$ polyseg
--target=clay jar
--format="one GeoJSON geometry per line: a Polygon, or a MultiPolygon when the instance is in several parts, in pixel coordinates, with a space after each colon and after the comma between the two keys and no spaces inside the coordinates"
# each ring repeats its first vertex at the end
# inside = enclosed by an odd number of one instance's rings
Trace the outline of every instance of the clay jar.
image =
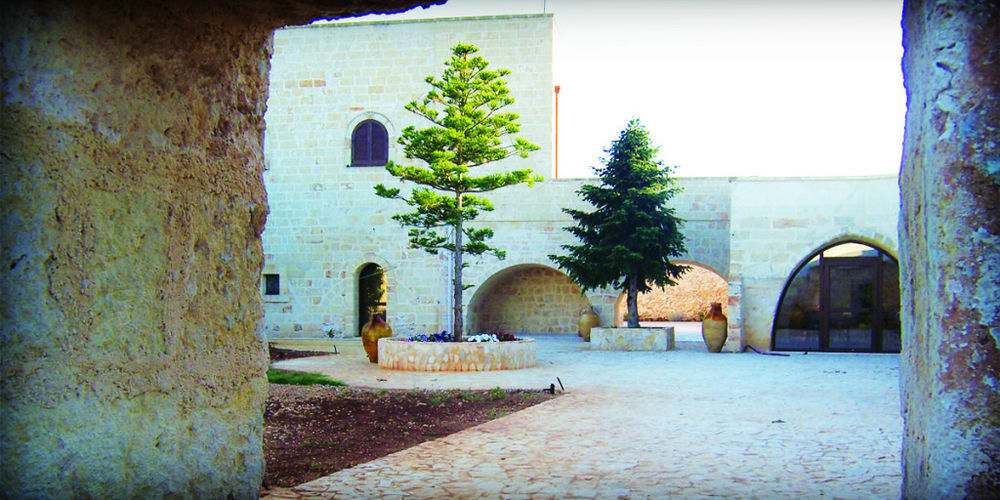
{"type": "Polygon", "coordinates": [[[371,363],[378,363],[378,351],[377,344],[379,338],[388,337],[392,337],[392,328],[377,314],[373,314],[368,322],[363,326],[361,334],[363,346],[371,363]]]}
{"type": "Polygon", "coordinates": [[[585,341],[589,342],[590,340],[591,329],[596,326],[600,326],[600,320],[598,315],[593,310],[592,308],[582,310],[579,320],[579,334],[585,341]]]}
{"type": "Polygon", "coordinates": [[[713,301],[710,305],[710,310],[708,314],[702,322],[702,335],[709,352],[717,353],[721,352],[727,338],[727,318],[722,312],[721,303],[713,301]]]}

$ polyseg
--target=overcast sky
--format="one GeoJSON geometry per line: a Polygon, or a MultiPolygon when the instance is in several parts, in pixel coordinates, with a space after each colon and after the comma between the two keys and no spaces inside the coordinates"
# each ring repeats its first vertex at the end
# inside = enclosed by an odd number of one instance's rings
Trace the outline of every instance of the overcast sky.
{"type": "Polygon", "coordinates": [[[445,5],[388,16],[365,16],[351,21],[536,13],[554,13],[554,83],[559,86],[560,138],[559,177],[589,176],[610,143],[633,116],[642,120],[660,150],[660,160],[676,167],[675,176],[819,176],[893,174],[899,171],[905,104],[901,72],[901,2],[884,0],[669,0],[451,0],[445,5]]]}

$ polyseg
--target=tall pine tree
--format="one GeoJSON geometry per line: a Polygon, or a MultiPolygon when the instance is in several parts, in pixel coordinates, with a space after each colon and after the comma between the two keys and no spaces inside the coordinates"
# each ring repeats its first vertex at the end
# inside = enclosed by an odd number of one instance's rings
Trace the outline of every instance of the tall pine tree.
{"type": "Polygon", "coordinates": [[[605,152],[610,156],[602,161],[605,166],[594,169],[601,181],[600,185],[585,184],[576,192],[596,209],[592,212],[564,209],[575,221],[577,225],[564,228],[580,240],[580,245],[562,245],[567,255],[549,255],[584,290],[609,287],[627,292],[628,327],[638,327],[637,294],[651,290],[650,282],[660,287],[673,285],[689,267],[672,263],[669,259],[685,253],[684,237],[680,229],[683,221],[675,216],[674,209],[667,206],[667,201],[679,191],[670,175],[672,169],[655,159],[658,149],[651,146],[648,131],[634,118],[605,152]]]}
{"type": "Polygon", "coordinates": [[[381,184],[375,186],[376,194],[382,197],[402,200],[416,211],[392,216],[403,225],[411,227],[408,233],[410,246],[436,255],[440,249],[451,252],[453,272],[453,333],[456,341],[460,341],[463,333],[463,269],[468,265],[463,262],[463,254],[480,255],[488,252],[503,260],[504,252],[485,243],[494,234],[491,229],[470,227],[467,222],[474,220],[481,211],[493,211],[492,202],[478,194],[521,183],[531,184],[543,179],[529,168],[479,176],[469,175],[471,169],[514,156],[526,157],[539,147],[520,137],[506,142],[502,139],[519,132],[518,114],[501,110],[515,103],[503,78],[511,72],[507,69],[488,70],[489,62],[477,55],[478,48],[471,44],[459,43],[453,49],[441,79],[429,75],[425,80],[431,88],[421,102],[412,101],[404,107],[432,123],[431,127],[421,129],[411,126],[404,128],[399,139],[406,158],[422,160],[425,165],[402,166],[390,161],[385,168],[393,175],[404,181],[411,181],[423,187],[415,188],[408,197],[400,195],[400,188],[388,188],[381,184]]]}

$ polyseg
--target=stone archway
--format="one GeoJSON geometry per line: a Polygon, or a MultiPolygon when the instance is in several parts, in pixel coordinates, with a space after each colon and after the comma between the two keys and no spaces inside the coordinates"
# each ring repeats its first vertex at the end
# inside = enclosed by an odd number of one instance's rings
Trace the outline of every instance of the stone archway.
{"type": "MultiPolygon", "coordinates": [[[[684,274],[675,286],[663,288],[656,287],[649,292],[639,294],[638,299],[639,318],[641,322],[653,322],[700,321],[707,311],[710,302],[722,302],[724,314],[728,314],[728,284],[724,277],[708,266],[692,261],[676,261],[676,263],[690,266],[691,270],[684,274]]],[[[615,304],[615,326],[622,326],[627,312],[625,304],[625,293],[620,293],[615,304]]]]}
{"type": "Polygon", "coordinates": [[[360,336],[362,328],[376,313],[386,320],[387,306],[386,274],[382,266],[368,262],[357,270],[357,324],[356,333],[360,336]]]}
{"type": "Polygon", "coordinates": [[[473,333],[501,330],[510,333],[577,333],[578,321],[581,310],[590,307],[590,302],[578,286],[563,273],[550,267],[538,264],[527,264],[509,267],[496,273],[479,286],[469,303],[469,331],[473,333]]]}
{"type": "Polygon", "coordinates": [[[899,292],[899,272],[897,260],[881,247],[853,241],[841,241],[823,247],[811,253],[788,278],[779,299],[771,333],[771,348],[775,350],[806,351],[894,352],[900,351],[899,292]]]}

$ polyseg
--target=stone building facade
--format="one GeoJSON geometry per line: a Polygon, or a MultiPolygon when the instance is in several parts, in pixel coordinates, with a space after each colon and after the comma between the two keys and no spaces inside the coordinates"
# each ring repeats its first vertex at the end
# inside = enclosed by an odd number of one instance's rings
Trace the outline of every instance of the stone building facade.
{"type": "MultiPolygon", "coordinates": [[[[264,221],[262,129],[271,34],[276,27],[372,11],[398,11],[419,3],[412,0],[217,2],[207,9],[171,4],[54,2],[43,5],[17,0],[4,3],[2,72],[9,83],[0,128],[3,143],[0,218],[8,229],[0,239],[0,281],[6,286],[0,325],[0,408],[0,479],[10,497],[108,496],[253,497],[259,492],[263,469],[262,412],[266,393],[266,340],[254,335],[261,310],[257,287],[262,261],[259,232],[264,221]],[[187,249],[188,261],[177,261],[178,249],[187,249]]],[[[996,169],[998,115],[996,60],[1000,57],[1000,8],[990,0],[910,0],[903,6],[904,68],[908,102],[901,182],[900,253],[904,345],[900,363],[904,423],[903,494],[906,498],[987,498],[1000,487],[1000,426],[997,417],[1000,315],[995,297],[1000,286],[1000,180],[996,169]]],[[[804,249],[828,238],[883,239],[877,230],[840,219],[813,233],[799,227],[804,249]]],[[[888,198],[894,181],[873,179],[871,193],[888,198]]],[[[838,202],[818,191],[804,202],[836,208],[838,202]]]]}
{"type": "MultiPolygon", "coordinates": [[[[532,168],[547,179],[531,187],[517,186],[489,194],[497,210],[483,214],[477,224],[495,230],[494,244],[507,252],[507,260],[473,259],[465,275],[466,324],[469,331],[504,329],[518,333],[573,333],[581,309],[593,306],[606,324],[614,320],[620,292],[608,289],[583,293],[547,258],[573,239],[563,228],[572,222],[562,208],[587,208],[575,192],[591,179],[553,179],[555,131],[551,14],[514,16],[321,25],[283,29],[275,32],[265,142],[265,181],[271,210],[264,233],[264,273],[276,288],[265,294],[264,333],[270,338],[357,334],[363,317],[358,310],[358,285],[363,267],[374,262],[385,271],[387,319],[397,333],[440,331],[450,327],[450,277],[447,257],[407,248],[406,230],[389,218],[404,209],[403,204],[375,197],[373,185],[399,183],[382,168],[352,164],[352,136],[367,119],[380,123],[388,138],[387,158],[404,161],[397,137],[406,125],[428,126],[402,106],[426,94],[425,75],[438,75],[455,42],[474,42],[492,66],[512,69],[508,81],[522,124],[521,135],[542,147],[527,159],[505,160],[498,168],[532,168]]],[[[679,178],[683,191],[671,201],[684,223],[687,253],[677,260],[712,271],[728,283],[729,351],[737,351],[747,344],[768,349],[775,315],[785,285],[798,268],[826,246],[853,240],[876,247],[895,258],[899,192],[895,176],[838,178],[679,178]]],[[[573,138],[562,137],[564,148],[573,138]]]]}

